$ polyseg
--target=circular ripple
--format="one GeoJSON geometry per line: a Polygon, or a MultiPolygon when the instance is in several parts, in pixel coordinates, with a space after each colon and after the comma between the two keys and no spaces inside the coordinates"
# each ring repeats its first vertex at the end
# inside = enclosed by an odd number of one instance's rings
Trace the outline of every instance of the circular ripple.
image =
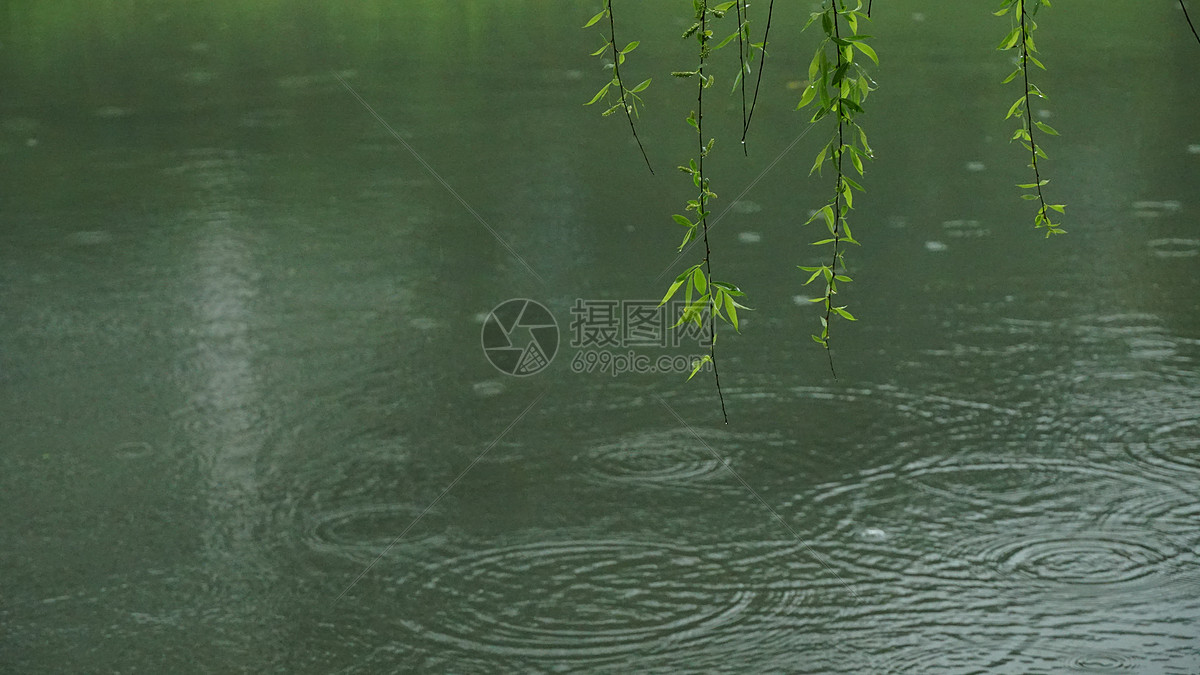
{"type": "Polygon", "coordinates": [[[995,645],[990,643],[991,635],[969,635],[964,637],[954,636],[936,636],[921,644],[890,649],[872,657],[869,672],[882,675],[922,673],[955,673],[982,672],[980,664],[988,664],[993,668],[1002,668],[1013,661],[1013,648],[1006,645],[995,645]]]}
{"type": "MultiPolygon", "coordinates": [[[[992,442],[1012,421],[1022,418],[1017,409],[980,400],[918,392],[884,384],[867,388],[798,387],[793,390],[807,408],[818,402],[827,401],[836,407],[832,414],[848,419],[862,420],[860,424],[838,429],[839,435],[868,430],[871,435],[865,451],[876,458],[881,442],[906,454],[916,457],[926,454],[929,446],[939,443],[992,442]]],[[[819,424],[824,425],[827,415],[815,415],[819,424]]]]}
{"type": "Polygon", "coordinates": [[[922,391],[886,383],[863,386],[807,386],[785,387],[775,376],[762,376],[756,381],[749,377],[740,378],[753,383],[741,389],[731,388],[728,397],[744,399],[750,402],[737,414],[748,419],[747,424],[756,428],[777,428],[786,424],[788,449],[787,468],[795,472],[799,457],[807,463],[802,469],[808,481],[848,468],[877,463],[882,449],[887,448],[892,458],[927,456],[931,449],[951,441],[960,446],[971,444],[991,444],[1012,432],[1013,425],[1022,423],[1027,415],[1021,410],[989,396],[983,391],[972,397],[922,391]],[[765,405],[767,409],[759,419],[753,416],[765,405]]]}
{"type": "Polygon", "coordinates": [[[962,522],[965,507],[975,507],[974,515],[992,520],[1026,514],[1051,512],[1053,504],[1069,496],[1130,494],[1157,487],[1184,500],[1188,495],[1134,473],[1095,464],[1065,460],[1024,458],[996,459],[966,456],[955,458],[938,457],[863,470],[851,477],[819,486],[816,494],[807,496],[817,511],[836,511],[845,501],[852,517],[861,522],[869,522],[871,511],[886,511],[898,508],[920,510],[927,521],[962,522]]]}
{"type": "Polygon", "coordinates": [[[828,584],[806,587],[805,580],[815,578],[813,563],[802,556],[794,542],[696,548],[654,542],[609,540],[546,542],[491,549],[432,564],[394,589],[406,606],[401,625],[427,643],[497,658],[597,660],[632,652],[711,648],[714,641],[736,650],[756,643],[747,637],[781,630],[779,616],[804,603],[814,593],[830,594],[828,584]]]}
{"type": "Polygon", "coordinates": [[[1107,466],[1080,460],[965,458],[932,459],[872,468],[845,479],[829,482],[797,497],[801,521],[824,532],[820,544],[830,546],[830,558],[852,578],[899,579],[978,589],[998,579],[1013,575],[1068,584],[1127,584],[1156,574],[1163,585],[1200,546],[1200,537],[1193,523],[1195,498],[1190,492],[1130,464],[1107,466]],[[863,538],[866,529],[886,531],[887,538],[863,538]]]}
{"type": "Polygon", "coordinates": [[[1167,572],[1181,556],[1181,551],[1158,539],[1148,539],[1142,532],[1081,532],[1063,536],[1041,535],[990,537],[959,548],[966,555],[976,557],[1005,576],[1014,576],[1072,586],[1097,585],[1109,586],[1133,584],[1167,572]]]}
{"type": "MultiPolygon", "coordinates": [[[[1086,514],[1086,505],[1097,495],[1121,496],[1173,504],[1178,500],[1186,500],[1187,494],[1136,473],[1132,467],[1113,467],[1080,461],[1029,458],[986,460],[977,458],[961,460],[938,460],[908,464],[899,474],[904,481],[929,494],[951,498],[976,507],[993,510],[1006,508],[1015,513],[1038,513],[1052,503],[1064,501],[1068,497],[1075,498],[1077,513],[1086,514]]],[[[1128,515],[1137,515],[1129,501],[1124,501],[1128,515]]],[[[1147,507],[1149,513],[1159,513],[1160,507],[1147,507]]],[[[1107,502],[1096,506],[1106,509],[1115,505],[1107,502]]]]}
{"type": "Polygon", "coordinates": [[[598,446],[587,451],[577,458],[587,463],[585,473],[590,480],[597,482],[678,488],[731,489],[737,487],[724,464],[728,458],[715,455],[714,451],[727,453],[738,445],[731,435],[705,430],[701,432],[708,445],[697,440],[691,432],[685,428],[634,434],[616,442],[598,446]]]}
{"type": "Polygon", "coordinates": [[[1174,419],[1164,421],[1152,430],[1148,442],[1144,445],[1130,448],[1143,461],[1173,470],[1182,470],[1194,474],[1200,471],[1200,418],[1193,413],[1186,414],[1181,411],[1175,411],[1181,414],[1174,419]]]}
{"type": "MultiPolygon", "coordinates": [[[[986,670],[993,672],[1054,672],[1125,673],[1138,670],[1142,660],[1135,656],[1112,651],[1090,651],[1082,655],[1062,656],[1063,650],[1044,650],[1041,643],[1050,642],[1049,638],[1039,640],[1027,637],[995,635],[982,631],[978,633],[967,632],[959,635],[936,635],[921,644],[890,650],[872,658],[873,673],[984,672],[983,664],[987,664],[986,670]]],[[[1059,641],[1069,641],[1070,637],[1060,637],[1059,641]]]]}
{"type": "Polygon", "coordinates": [[[375,562],[385,552],[414,546],[425,547],[444,538],[438,524],[429,522],[435,518],[428,514],[422,516],[423,508],[414,505],[398,504],[367,504],[346,507],[320,513],[309,522],[303,535],[306,545],[312,550],[349,559],[363,564],[375,562]]]}
{"type": "Polygon", "coordinates": [[[1188,238],[1163,238],[1151,240],[1147,243],[1149,248],[1154,255],[1161,258],[1170,258],[1193,257],[1200,255],[1200,239],[1188,238]]]}
{"type": "Polygon", "coordinates": [[[1088,411],[1085,423],[1075,424],[1074,435],[1088,434],[1088,439],[1101,442],[1115,454],[1124,454],[1135,460],[1141,468],[1183,486],[1200,486],[1200,413],[1200,398],[1194,376],[1184,381],[1158,385],[1151,388],[1125,388],[1118,392],[1109,392],[1079,397],[1073,404],[1077,409],[1088,411]]]}
{"type": "Polygon", "coordinates": [[[1123,673],[1138,670],[1141,659],[1133,655],[1109,651],[1102,652],[1092,652],[1085,654],[1066,658],[1063,662],[1066,670],[1090,673],[1123,673]]]}

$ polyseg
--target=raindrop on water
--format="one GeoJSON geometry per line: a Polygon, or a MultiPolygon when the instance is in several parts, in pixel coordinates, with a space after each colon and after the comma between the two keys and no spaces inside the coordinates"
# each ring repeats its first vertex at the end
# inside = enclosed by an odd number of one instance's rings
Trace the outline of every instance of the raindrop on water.
{"type": "Polygon", "coordinates": [[[472,388],[475,394],[482,397],[490,397],[498,395],[505,391],[505,386],[498,381],[492,380],[480,382],[472,384],[472,388]]]}
{"type": "Polygon", "coordinates": [[[887,534],[883,529],[872,527],[862,530],[862,536],[866,539],[879,541],[887,538],[887,534]]]}

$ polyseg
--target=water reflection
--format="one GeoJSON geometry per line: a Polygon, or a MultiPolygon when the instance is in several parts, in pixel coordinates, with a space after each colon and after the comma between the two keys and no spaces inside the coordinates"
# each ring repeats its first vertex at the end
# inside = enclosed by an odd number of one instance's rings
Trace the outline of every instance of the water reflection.
{"type": "Polygon", "coordinates": [[[208,573],[213,576],[219,605],[228,620],[257,623],[258,607],[255,589],[268,582],[275,574],[264,554],[263,529],[266,508],[262,502],[259,469],[270,423],[259,364],[262,347],[253,327],[260,302],[250,223],[243,212],[242,190],[247,171],[246,160],[232,151],[204,150],[190,152],[186,162],[169,171],[191,186],[198,206],[185,218],[185,227],[194,233],[184,254],[188,276],[182,300],[192,309],[192,323],[183,328],[190,346],[179,360],[179,384],[186,389],[188,404],[174,415],[205,479],[204,495],[208,513],[201,534],[208,573]]]}

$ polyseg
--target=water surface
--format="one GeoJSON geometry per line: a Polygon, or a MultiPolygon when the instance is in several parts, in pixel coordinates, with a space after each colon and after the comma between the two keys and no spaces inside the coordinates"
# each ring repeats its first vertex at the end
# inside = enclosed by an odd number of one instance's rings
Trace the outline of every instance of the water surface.
{"type": "MultiPolygon", "coordinates": [[[[861,321],[834,326],[838,380],[808,336],[818,321],[794,265],[812,263],[802,222],[827,185],[805,176],[825,129],[809,134],[766,171],[804,128],[793,104],[809,43],[776,46],[747,159],[736,145],[740,108],[715,86],[706,128],[720,133],[711,162],[718,209],[733,206],[713,232],[713,265],[751,294],[741,336],[722,334],[719,355],[730,425],[723,425],[711,381],[698,375],[572,373],[571,309],[575,300],[654,300],[689,259],[672,263],[688,182],[671,168],[688,159],[690,87],[665,75],[693,64],[678,36],[687,23],[664,7],[629,8],[621,29],[642,43],[629,73],[655,78],[641,126],[656,175],[648,175],[622,121],[581,106],[604,80],[588,3],[456,2],[178,6],[0,2],[0,223],[0,670],[16,672],[637,672],[1192,673],[1200,671],[1200,230],[1195,199],[1200,178],[1194,51],[1174,9],[1056,7],[1043,18],[1044,88],[1054,96],[1036,111],[1064,134],[1049,143],[1052,200],[1069,203],[1065,237],[1042,241],[1013,184],[1026,181],[1024,156],[1009,142],[1007,56],[993,51],[1004,21],[967,8],[878,8],[879,87],[864,118],[877,153],[859,201],[846,298],[861,321]],[[480,350],[481,320],[507,298],[535,298],[559,319],[562,346],[550,368],[524,379],[498,373],[480,350]],[[394,136],[343,85],[343,80],[391,126],[394,136]]],[[[774,30],[795,32],[796,15],[783,11],[774,30]]],[[[694,345],[643,353],[698,354],[694,345]]]]}

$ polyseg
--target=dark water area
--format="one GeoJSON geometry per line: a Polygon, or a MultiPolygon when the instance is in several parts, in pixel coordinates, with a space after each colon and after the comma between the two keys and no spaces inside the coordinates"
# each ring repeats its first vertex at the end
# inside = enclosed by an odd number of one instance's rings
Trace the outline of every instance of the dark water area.
{"type": "Polygon", "coordinates": [[[798,33],[808,7],[779,9],[747,158],[739,146],[741,111],[726,52],[706,106],[714,191],[713,268],[748,292],[741,333],[722,332],[717,352],[730,422],[724,425],[710,375],[684,382],[696,339],[675,347],[581,344],[578,305],[658,300],[672,278],[702,254],[675,259],[688,178],[673,169],[691,157],[693,85],[668,74],[694,65],[680,7],[618,2],[620,39],[643,41],[624,68],[634,82],[653,76],[639,130],[656,173],[648,174],[624,120],[583,105],[605,81],[596,29],[579,30],[599,3],[477,0],[333,3],[0,2],[0,672],[421,672],[1200,673],[1200,136],[1197,50],[1176,3],[1057,3],[1040,18],[1046,99],[1033,107],[1063,135],[1046,142],[1050,200],[1068,204],[1065,236],[1042,240],[1014,184],[1030,180],[1005,111],[1019,89],[999,84],[1012,65],[995,47],[1008,24],[969,3],[874,3],[878,86],[862,119],[876,153],[856,202],[850,283],[839,294],[860,320],[833,326],[837,380],[809,334],[820,328],[798,265],[813,265],[815,230],[800,226],[831,184],[806,174],[827,133],[795,110],[815,36],[798,33]],[[544,304],[559,326],[558,352],[541,372],[517,378],[492,367],[480,343],[492,309],[515,297],[544,304]],[[667,358],[674,372],[601,372],[628,354],[667,358]]]}

